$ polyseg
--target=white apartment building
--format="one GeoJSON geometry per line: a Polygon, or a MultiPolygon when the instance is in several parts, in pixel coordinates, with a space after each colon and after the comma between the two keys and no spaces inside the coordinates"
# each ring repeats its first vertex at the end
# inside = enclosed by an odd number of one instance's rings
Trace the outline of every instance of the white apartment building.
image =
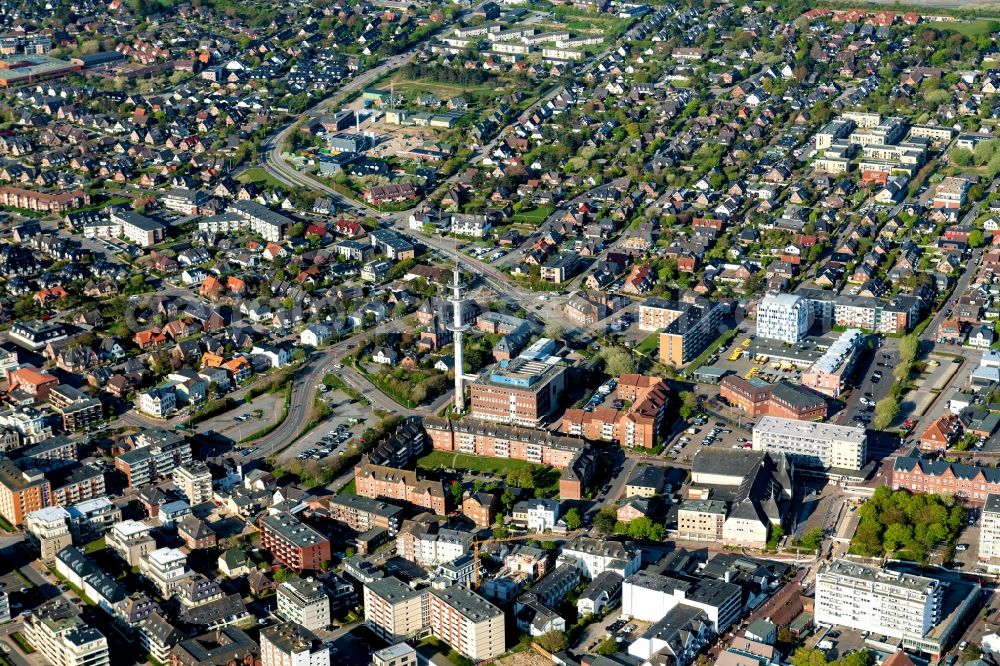
{"type": "Polygon", "coordinates": [[[492,659],[505,652],[505,620],[503,611],[458,583],[443,589],[429,589],[426,594],[428,623],[433,634],[469,659],[478,662],[492,659]]]}
{"type": "Polygon", "coordinates": [[[330,599],[324,589],[323,584],[310,577],[306,578],[294,578],[281,583],[277,589],[277,607],[276,614],[283,619],[300,625],[306,629],[312,631],[324,629],[330,625],[331,620],[330,599]]]}
{"type": "Polygon", "coordinates": [[[753,428],[752,450],[784,453],[795,466],[817,470],[837,469],[855,471],[860,470],[866,462],[867,450],[867,436],[865,427],[854,427],[765,416],[753,428]]]}
{"type": "Polygon", "coordinates": [[[585,577],[592,579],[604,571],[615,571],[626,578],[638,571],[641,561],[640,552],[630,544],[625,544],[613,541],[606,541],[585,537],[577,537],[564,546],[559,559],[559,563],[571,563],[581,570],[585,577]]]}
{"type": "Polygon", "coordinates": [[[843,560],[836,560],[820,570],[816,580],[815,607],[815,620],[817,624],[840,625],[894,638],[916,640],[922,638],[939,622],[943,592],[940,581],[931,578],[888,570],[843,560]]]}
{"type": "Polygon", "coordinates": [[[24,622],[24,638],[40,653],[35,658],[46,663],[61,666],[106,666],[110,664],[107,638],[99,631],[89,626],[80,618],[76,609],[60,598],[35,610],[24,622]]]}
{"type": "Polygon", "coordinates": [[[187,499],[191,507],[212,500],[212,475],[205,461],[196,460],[184,464],[174,469],[172,474],[174,482],[187,499]]]}
{"type": "Polygon", "coordinates": [[[366,583],[364,589],[363,600],[366,625],[387,642],[395,643],[413,636],[426,627],[427,623],[424,614],[423,593],[409,587],[393,576],[366,583]]]}
{"type": "Polygon", "coordinates": [[[791,344],[801,341],[807,334],[810,324],[809,320],[810,310],[808,302],[800,296],[783,293],[768,293],[759,301],[756,312],[757,336],[766,339],[777,340],[791,344]]]}
{"type": "Polygon", "coordinates": [[[36,547],[40,554],[40,559],[45,562],[52,562],[58,552],[67,546],[72,545],[72,537],[68,523],[69,513],[62,507],[55,506],[40,509],[27,514],[25,521],[25,527],[29,541],[36,547]]]}
{"type": "Polygon", "coordinates": [[[168,598],[172,596],[181,584],[194,574],[186,566],[186,555],[180,550],[173,548],[159,548],[139,558],[139,573],[144,576],[153,583],[164,597],[168,598]]]}
{"type": "Polygon", "coordinates": [[[156,543],[151,533],[153,528],[145,523],[134,520],[124,520],[114,525],[105,538],[106,545],[115,552],[131,566],[137,566],[151,552],[156,549],[156,543]]]}
{"type": "Polygon", "coordinates": [[[533,499],[527,501],[527,528],[529,532],[543,532],[553,529],[559,518],[559,501],[552,499],[533,499]]]}
{"type": "Polygon", "coordinates": [[[1000,569],[1000,494],[990,493],[987,497],[980,518],[980,533],[978,559],[987,566],[992,573],[1000,569]]]}
{"type": "Polygon", "coordinates": [[[269,626],[260,631],[261,660],[263,666],[330,666],[330,649],[311,631],[292,622],[269,626]]]}

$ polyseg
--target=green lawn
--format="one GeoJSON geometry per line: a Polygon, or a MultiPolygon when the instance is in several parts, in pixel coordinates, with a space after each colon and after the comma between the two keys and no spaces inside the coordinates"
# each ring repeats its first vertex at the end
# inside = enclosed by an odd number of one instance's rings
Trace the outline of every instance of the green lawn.
{"type": "Polygon", "coordinates": [[[541,207],[528,211],[522,211],[514,214],[510,219],[514,222],[522,222],[537,225],[545,221],[552,212],[552,207],[541,207]]]}
{"type": "Polygon", "coordinates": [[[276,179],[262,167],[253,167],[241,173],[236,179],[242,183],[260,183],[268,187],[280,187],[281,183],[276,179]]]}
{"type": "Polygon", "coordinates": [[[542,466],[520,460],[480,457],[466,454],[441,451],[434,451],[417,460],[417,467],[423,469],[436,469],[442,467],[450,469],[460,469],[493,474],[501,476],[514,469],[527,469],[533,471],[542,466]]]}
{"type": "Polygon", "coordinates": [[[101,537],[84,545],[82,550],[86,554],[90,554],[107,549],[106,547],[105,537],[101,537]]]}
{"type": "Polygon", "coordinates": [[[356,483],[354,479],[351,479],[348,483],[343,486],[337,493],[337,495],[356,495],[356,483]]]}
{"type": "Polygon", "coordinates": [[[31,654],[35,652],[35,649],[20,632],[14,632],[10,637],[25,654],[31,654]]]}
{"type": "Polygon", "coordinates": [[[645,338],[635,349],[636,353],[646,356],[650,356],[658,349],[659,343],[659,332],[655,331],[645,338]]]}
{"type": "Polygon", "coordinates": [[[987,36],[1000,29],[1000,23],[994,20],[984,19],[977,19],[952,23],[941,23],[935,24],[935,27],[944,30],[951,30],[959,33],[967,37],[975,38],[987,36]]]}

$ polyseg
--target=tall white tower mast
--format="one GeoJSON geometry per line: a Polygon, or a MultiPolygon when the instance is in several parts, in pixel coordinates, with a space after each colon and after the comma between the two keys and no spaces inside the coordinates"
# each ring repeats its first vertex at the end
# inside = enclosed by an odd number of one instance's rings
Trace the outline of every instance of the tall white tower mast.
{"type": "Polygon", "coordinates": [[[464,384],[463,341],[463,334],[469,328],[463,321],[464,300],[462,295],[463,287],[459,262],[457,253],[456,253],[452,287],[453,323],[449,328],[453,332],[454,342],[454,361],[455,383],[454,408],[455,413],[461,413],[465,411],[464,384]]]}

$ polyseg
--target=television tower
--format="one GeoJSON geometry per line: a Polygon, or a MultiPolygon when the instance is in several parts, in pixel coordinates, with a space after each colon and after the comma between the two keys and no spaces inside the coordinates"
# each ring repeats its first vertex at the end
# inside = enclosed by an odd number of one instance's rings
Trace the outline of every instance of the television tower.
{"type": "Polygon", "coordinates": [[[463,321],[463,312],[465,301],[463,297],[463,286],[458,256],[456,252],[452,289],[453,323],[448,329],[453,332],[454,345],[455,390],[453,410],[457,413],[465,412],[464,385],[463,340],[463,334],[469,327],[463,321]]]}

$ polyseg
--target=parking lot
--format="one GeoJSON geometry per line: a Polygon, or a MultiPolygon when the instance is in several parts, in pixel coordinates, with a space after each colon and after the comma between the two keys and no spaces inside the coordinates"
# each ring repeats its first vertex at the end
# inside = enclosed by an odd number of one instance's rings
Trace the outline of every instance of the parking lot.
{"type": "Polygon", "coordinates": [[[345,455],[353,439],[361,435],[365,428],[370,415],[363,404],[352,402],[350,397],[338,390],[326,390],[320,387],[320,399],[326,401],[333,412],[332,416],[319,424],[282,452],[280,458],[285,462],[295,459],[302,461],[313,460],[322,460],[330,456],[345,455]]]}
{"type": "Polygon", "coordinates": [[[273,423],[277,423],[283,415],[283,395],[267,393],[257,396],[248,403],[241,404],[230,410],[203,421],[198,427],[198,432],[216,432],[238,442],[273,423]]]}
{"type": "Polygon", "coordinates": [[[750,439],[751,434],[749,428],[741,428],[729,422],[707,414],[700,418],[696,416],[690,420],[690,427],[676,436],[673,440],[669,442],[664,452],[665,457],[684,463],[690,463],[699,450],[706,446],[712,446],[718,448],[751,448],[750,439]]]}
{"type": "Polygon", "coordinates": [[[895,380],[892,371],[898,360],[897,351],[879,348],[871,357],[862,357],[855,372],[857,387],[852,391],[838,420],[840,424],[854,426],[863,425],[867,426],[871,423],[877,402],[888,395],[895,380]]]}

